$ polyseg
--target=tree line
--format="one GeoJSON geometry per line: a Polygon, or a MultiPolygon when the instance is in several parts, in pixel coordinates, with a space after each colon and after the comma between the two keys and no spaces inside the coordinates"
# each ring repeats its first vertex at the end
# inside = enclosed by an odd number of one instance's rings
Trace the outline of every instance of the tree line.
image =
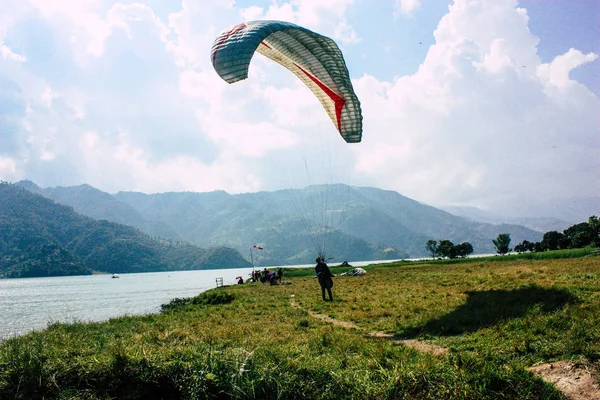
{"type": "MultiPolygon", "coordinates": [[[[600,222],[597,216],[590,216],[587,222],[583,222],[572,226],[562,232],[552,231],[546,232],[540,242],[531,242],[524,240],[512,249],[510,246],[511,241],[510,234],[506,233],[499,234],[496,239],[492,240],[498,254],[503,255],[509,253],[513,250],[518,253],[531,252],[539,252],[555,250],[581,248],[588,247],[600,247],[600,222]]],[[[439,243],[435,240],[427,240],[425,247],[433,258],[451,258],[466,257],[473,253],[473,247],[469,242],[465,242],[455,245],[450,240],[440,240],[439,243]]]]}
{"type": "Polygon", "coordinates": [[[449,240],[440,240],[439,243],[435,240],[428,240],[425,247],[429,251],[433,258],[448,258],[452,259],[457,258],[463,258],[473,253],[474,250],[472,245],[468,242],[463,242],[456,245],[449,240]]]}
{"type": "Polygon", "coordinates": [[[600,222],[597,216],[590,216],[587,222],[583,222],[572,226],[562,232],[554,231],[546,232],[540,242],[530,242],[526,240],[514,246],[514,251],[519,253],[530,252],[539,252],[557,250],[571,249],[589,247],[600,247],[600,222]]]}

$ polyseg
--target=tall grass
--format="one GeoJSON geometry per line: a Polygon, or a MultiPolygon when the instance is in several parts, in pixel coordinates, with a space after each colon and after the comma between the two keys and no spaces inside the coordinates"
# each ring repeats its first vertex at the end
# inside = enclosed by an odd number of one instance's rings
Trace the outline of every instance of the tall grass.
{"type": "Polygon", "coordinates": [[[334,302],[321,302],[319,286],[309,269],[306,276],[283,275],[292,285],[247,284],[215,289],[190,299],[178,299],[164,306],[165,311],[155,315],[115,318],[103,323],[51,324],[47,329],[0,342],[0,399],[138,399],[258,398],[275,399],[561,399],[561,394],[525,370],[535,362],[568,359],[600,360],[600,258],[594,257],[543,260],[503,257],[455,263],[400,263],[392,267],[369,266],[366,277],[335,277],[334,302]],[[417,338],[448,347],[450,354],[439,357],[365,334],[376,329],[407,338],[417,338]],[[345,329],[309,316],[308,309],[359,325],[359,329],[345,329]],[[290,306],[290,295],[303,309],[290,306]]]}

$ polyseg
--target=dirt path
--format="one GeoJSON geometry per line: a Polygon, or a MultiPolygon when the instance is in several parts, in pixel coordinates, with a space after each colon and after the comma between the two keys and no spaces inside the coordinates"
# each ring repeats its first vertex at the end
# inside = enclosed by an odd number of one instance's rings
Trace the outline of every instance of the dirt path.
{"type": "MultiPolygon", "coordinates": [[[[570,399],[575,400],[600,400],[600,388],[596,381],[600,375],[600,371],[588,362],[584,362],[576,363],[568,361],[560,361],[558,362],[535,365],[527,369],[545,381],[552,384],[566,396],[570,399]]],[[[387,340],[439,356],[448,354],[448,348],[446,348],[414,339],[401,339],[391,334],[379,331],[372,331],[366,335],[370,337],[387,339],[387,340]]],[[[328,323],[348,329],[365,330],[352,322],[334,319],[326,315],[307,310],[296,303],[294,294],[291,294],[290,301],[292,306],[307,312],[310,316],[328,323]]]]}
{"type": "Polygon", "coordinates": [[[557,362],[534,365],[528,369],[537,375],[547,382],[552,384],[569,398],[573,400],[596,400],[600,399],[600,388],[597,383],[600,372],[594,366],[587,362],[576,363],[569,361],[559,361],[557,362]]]}
{"type": "MultiPolygon", "coordinates": [[[[380,331],[372,331],[367,334],[369,337],[386,339],[396,343],[411,347],[423,352],[431,353],[437,356],[447,354],[449,350],[446,348],[414,339],[401,339],[391,334],[380,331]]],[[[295,296],[291,295],[290,300],[293,307],[304,310],[312,317],[334,325],[349,329],[364,330],[364,329],[351,322],[334,319],[326,315],[317,313],[313,311],[306,310],[295,302],[295,296]]]]}

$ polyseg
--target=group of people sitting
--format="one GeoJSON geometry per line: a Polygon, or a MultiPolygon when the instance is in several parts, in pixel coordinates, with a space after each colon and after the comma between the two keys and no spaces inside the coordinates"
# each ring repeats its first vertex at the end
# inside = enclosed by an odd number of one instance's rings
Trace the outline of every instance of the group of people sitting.
{"type": "MultiPolygon", "coordinates": [[[[250,281],[253,282],[269,283],[272,285],[277,285],[282,283],[283,272],[283,268],[278,268],[277,272],[268,270],[266,267],[263,271],[258,270],[254,270],[251,274],[250,281]]],[[[244,282],[243,278],[239,276],[238,284],[243,284],[244,282]]]]}
{"type": "Polygon", "coordinates": [[[258,279],[259,279],[261,283],[269,283],[272,285],[276,285],[281,283],[281,281],[283,274],[283,270],[282,268],[278,268],[277,272],[268,270],[267,268],[264,268],[258,279]]]}

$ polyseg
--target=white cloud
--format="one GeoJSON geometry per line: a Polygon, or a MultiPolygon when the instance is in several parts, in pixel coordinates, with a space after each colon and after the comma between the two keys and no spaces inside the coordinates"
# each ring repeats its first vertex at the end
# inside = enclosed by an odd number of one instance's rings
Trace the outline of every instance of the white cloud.
{"type": "Polygon", "coordinates": [[[233,1],[201,1],[183,0],[181,11],[168,15],[168,25],[175,37],[168,44],[168,49],[173,53],[177,65],[183,68],[198,68],[209,69],[210,61],[207,55],[212,44],[217,34],[229,26],[239,23],[239,16],[233,8],[233,1]]]}
{"type": "MultiPolygon", "coordinates": [[[[199,124],[206,136],[210,140],[223,152],[232,156],[253,158],[260,157],[271,151],[289,147],[295,144],[295,135],[277,122],[263,121],[252,121],[251,114],[257,111],[252,107],[262,103],[262,89],[254,90],[251,83],[245,82],[229,85],[223,82],[212,72],[195,72],[187,70],[180,75],[180,89],[185,95],[199,100],[199,108],[202,104],[204,108],[198,110],[196,115],[199,124]]],[[[266,96],[268,100],[273,96],[266,96]]]]}
{"type": "Polygon", "coordinates": [[[322,107],[314,94],[299,81],[292,87],[277,88],[273,86],[267,86],[263,89],[262,96],[263,100],[269,108],[271,121],[276,124],[290,129],[299,128],[310,128],[317,123],[330,123],[327,115],[323,112],[322,107]]]}
{"type": "Polygon", "coordinates": [[[40,102],[45,106],[51,109],[53,100],[59,97],[60,97],[60,95],[52,91],[51,87],[50,86],[46,86],[44,91],[40,96],[40,102]]]}
{"type": "Polygon", "coordinates": [[[190,68],[182,71],[179,77],[179,85],[181,93],[192,98],[204,98],[214,104],[221,104],[224,90],[227,86],[224,82],[220,81],[214,72],[204,70],[200,72],[196,72],[190,68]]]}
{"type": "Polygon", "coordinates": [[[12,27],[16,18],[17,18],[25,12],[24,10],[27,6],[18,2],[8,2],[2,5],[2,11],[0,14],[0,59],[5,60],[19,62],[25,62],[27,58],[10,48],[4,41],[10,28],[12,27]]]}
{"type": "MultiPolygon", "coordinates": [[[[255,6],[251,6],[241,10],[240,14],[245,21],[260,20],[263,16],[265,12],[263,7],[255,6]]],[[[291,7],[288,3],[288,9],[291,11],[284,13],[292,16],[291,7]]],[[[286,18],[272,18],[279,20],[283,20],[286,18]]]]}
{"type": "Polygon", "coordinates": [[[397,12],[402,13],[400,14],[408,15],[412,13],[416,9],[420,8],[421,4],[421,0],[396,0],[396,8],[397,12]]]}
{"type": "Polygon", "coordinates": [[[85,54],[96,56],[102,55],[106,38],[111,35],[111,28],[108,22],[100,15],[102,3],[100,0],[29,0],[31,4],[39,13],[44,18],[57,26],[71,41],[76,51],[85,54]]]}
{"type": "Polygon", "coordinates": [[[29,146],[29,150],[30,154],[35,160],[39,160],[44,162],[53,160],[57,157],[56,150],[62,148],[62,143],[58,140],[58,128],[52,125],[51,127],[47,127],[45,131],[39,131],[31,132],[26,140],[29,146]]]}
{"type": "Polygon", "coordinates": [[[20,62],[25,62],[27,58],[14,52],[7,46],[3,43],[0,40],[0,54],[3,60],[6,60],[20,62]]]}
{"type": "Polygon", "coordinates": [[[231,113],[225,118],[219,113],[204,115],[199,115],[200,123],[210,139],[227,154],[251,158],[258,158],[269,152],[293,146],[297,141],[296,136],[293,132],[279,127],[269,122],[263,122],[253,123],[245,121],[232,121],[231,113]]]}
{"type": "Polygon", "coordinates": [[[136,22],[147,20],[154,24],[161,38],[165,41],[169,31],[168,27],[157,18],[150,7],[138,2],[125,5],[120,3],[115,4],[105,12],[105,2],[101,0],[28,0],[40,15],[56,27],[68,40],[71,44],[79,62],[87,63],[86,56],[100,57],[104,54],[106,41],[112,34],[115,28],[123,29],[131,40],[130,24],[136,22]]]}
{"type": "Polygon", "coordinates": [[[435,204],[469,202],[499,207],[506,198],[545,197],[556,196],[558,187],[569,187],[569,193],[596,195],[600,192],[600,182],[595,171],[600,170],[600,160],[597,156],[600,146],[595,115],[600,105],[598,98],[583,86],[569,79],[568,72],[579,65],[595,60],[597,56],[572,50],[548,64],[540,64],[536,47],[538,40],[529,31],[527,13],[510,0],[479,1],[457,0],[440,22],[435,33],[436,43],[432,46],[417,73],[387,83],[367,75],[355,81],[355,87],[362,101],[366,136],[359,150],[358,167],[375,186],[392,188],[411,197],[435,204]]]}
{"type": "Polygon", "coordinates": [[[107,21],[110,27],[119,27],[125,31],[129,39],[132,39],[132,36],[130,24],[146,20],[151,22],[158,31],[160,39],[164,42],[166,42],[170,29],[157,17],[149,6],[140,3],[136,3],[125,5],[117,2],[108,12],[107,15],[107,21]]]}
{"type": "Polygon", "coordinates": [[[337,25],[334,30],[333,37],[336,38],[342,42],[348,44],[355,44],[360,43],[361,39],[355,31],[353,27],[344,20],[341,20],[337,25]]]}
{"type": "Polygon", "coordinates": [[[245,172],[245,166],[233,159],[228,159],[208,165],[195,158],[187,156],[180,156],[172,157],[160,162],[152,161],[152,155],[132,141],[130,135],[121,131],[116,142],[110,141],[93,131],[88,131],[80,138],[79,149],[82,155],[81,160],[88,170],[87,177],[89,183],[95,186],[105,188],[112,191],[125,190],[135,190],[147,192],[168,191],[209,191],[222,189],[226,187],[232,192],[242,192],[258,190],[260,185],[255,185],[253,177],[245,172]],[[121,176],[117,182],[113,179],[117,176],[121,176]]]}
{"type": "Polygon", "coordinates": [[[549,84],[560,88],[564,88],[571,84],[577,83],[569,78],[569,73],[574,69],[586,63],[592,62],[598,58],[598,55],[593,53],[585,54],[578,50],[571,48],[567,53],[558,56],[550,63],[540,65],[537,70],[537,73],[540,78],[549,84]]]}
{"type": "Polygon", "coordinates": [[[10,157],[4,157],[0,154],[0,180],[9,181],[13,181],[20,178],[17,172],[17,167],[16,163],[14,159],[10,157]]]}
{"type": "Polygon", "coordinates": [[[62,94],[65,102],[71,110],[72,114],[75,119],[83,120],[86,115],[86,106],[87,98],[85,93],[81,89],[77,88],[73,88],[66,92],[62,94]]]}
{"type": "Polygon", "coordinates": [[[290,0],[292,1],[271,4],[266,10],[260,7],[249,7],[241,11],[241,15],[247,20],[264,19],[289,21],[316,31],[326,36],[330,36],[341,43],[354,44],[359,42],[360,38],[353,28],[348,22],[345,16],[347,8],[354,3],[354,0],[331,0],[327,1],[317,0],[290,0]]]}

